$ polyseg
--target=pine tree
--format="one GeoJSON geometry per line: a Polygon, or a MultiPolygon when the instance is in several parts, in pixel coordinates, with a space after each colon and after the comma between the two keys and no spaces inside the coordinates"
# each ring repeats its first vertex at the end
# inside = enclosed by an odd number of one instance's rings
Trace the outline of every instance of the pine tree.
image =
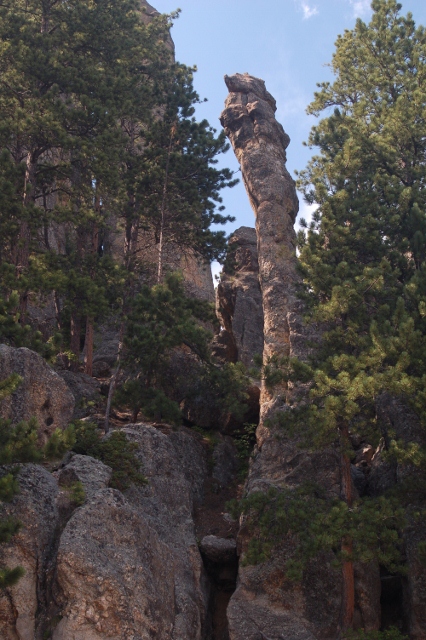
{"type": "MultiPolygon", "coordinates": [[[[80,291],[87,280],[102,280],[103,262],[96,259],[100,249],[99,232],[105,225],[106,201],[110,210],[120,191],[120,172],[127,144],[120,122],[136,109],[141,122],[157,106],[155,82],[171,58],[165,45],[169,27],[168,16],[160,16],[146,26],[141,19],[139,4],[134,0],[88,2],[84,0],[72,0],[66,3],[40,0],[13,3],[0,6],[0,67],[4,81],[0,89],[0,146],[3,155],[0,164],[0,184],[6,205],[1,214],[2,237],[1,268],[15,275],[4,293],[6,300],[14,289],[20,297],[16,318],[25,327],[29,292],[45,289],[39,275],[47,270],[39,264],[46,252],[59,252],[49,233],[54,224],[66,231],[73,281],[80,279],[80,291]],[[33,257],[38,254],[36,269],[32,269],[33,257]]],[[[80,327],[84,319],[84,304],[65,298],[71,329],[71,349],[77,359],[80,352],[80,327]]],[[[64,294],[63,290],[54,292],[59,316],[64,294]]],[[[89,308],[88,339],[90,344],[94,317],[89,308]]],[[[97,298],[91,305],[101,311],[99,287],[97,298]]]]}
{"type": "Polygon", "coordinates": [[[164,284],[152,287],[144,286],[133,302],[127,323],[124,344],[126,351],[125,361],[131,373],[116,395],[116,402],[132,406],[132,420],[136,421],[142,407],[147,416],[179,423],[180,417],[179,406],[167,397],[164,385],[164,370],[174,348],[184,346],[203,360],[208,359],[208,333],[197,320],[205,320],[211,317],[212,311],[208,303],[189,298],[185,294],[182,277],[177,274],[167,274],[164,284]]]}
{"type": "MultiPolygon", "coordinates": [[[[426,33],[424,27],[416,27],[411,15],[400,16],[401,6],[394,0],[372,0],[373,16],[368,26],[359,19],[354,28],[338,38],[331,66],[336,80],[321,84],[307,113],[324,116],[310,133],[309,146],[320,150],[299,177],[299,184],[308,203],[318,205],[311,224],[298,234],[299,261],[303,284],[300,294],[306,305],[307,320],[317,322],[323,331],[310,364],[290,360],[283,363],[271,363],[265,372],[271,383],[280,377],[309,384],[305,404],[281,415],[283,427],[297,430],[314,447],[339,445],[340,454],[341,498],[335,505],[292,492],[268,499],[257,497],[248,500],[243,508],[249,513],[255,501],[262,502],[254,510],[270,522],[272,505],[279,506],[283,521],[276,531],[290,531],[285,509],[293,508],[301,519],[300,530],[292,521],[291,528],[299,534],[299,567],[321,547],[336,550],[339,538],[343,585],[341,623],[342,632],[352,627],[354,608],[354,559],[376,558],[395,570],[398,562],[391,549],[397,549],[402,523],[403,500],[382,496],[378,501],[354,500],[351,489],[350,465],[352,452],[349,436],[353,432],[361,433],[377,444],[382,434],[377,421],[376,402],[384,392],[399,397],[415,410],[422,425],[426,426],[426,343],[425,190],[425,113],[426,33]],[[304,509],[309,515],[309,523],[297,509],[304,509]]],[[[395,456],[408,459],[424,471],[416,477],[419,484],[424,481],[426,453],[417,447],[397,447],[389,442],[395,456]]]]}

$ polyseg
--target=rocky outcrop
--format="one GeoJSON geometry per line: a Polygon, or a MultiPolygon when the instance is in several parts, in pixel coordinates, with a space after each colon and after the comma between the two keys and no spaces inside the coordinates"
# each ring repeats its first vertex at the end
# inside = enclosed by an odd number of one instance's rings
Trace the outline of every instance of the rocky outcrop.
{"type": "MultiPolygon", "coordinates": [[[[70,519],[60,539],[57,564],[57,578],[55,597],[61,607],[62,618],[53,635],[54,640],[67,640],[75,637],[99,640],[106,637],[121,638],[160,638],[166,640],[201,639],[205,637],[209,594],[208,583],[196,540],[192,515],[195,506],[201,502],[207,470],[204,449],[198,437],[185,430],[167,433],[146,425],[129,425],[124,431],[129,439],[139,445],[138,455],[149,483],[143,487],[132,486],[125,494],[109,489],[97,490],[70,519]]],[[[75,456],[61,474],[72,468],[81,479],[79,469],[82,456],[75,456]]]]}
{"type": "MultiPolygon", "coordinates": [[[[230,141],[240,165],[243,179],[256,219],[259,272],[264,318],[264,362],[273,356],[303,355],[303,342],[299,338],[299,304],[295,295],[295,286],[297,282],[294,223],[298,210],[298,202],[294,182],[286,168],[286,149],[289,143],[289,138],[275,118],[276,102],[266,89],[263,81],[246,74],[236,74],[225,79],[229,92],[221,118],[221,122],[230,141]]],[[[278,387],[272,395],[263,387],[261,397],[261,426],[282,402],[282,397],[286,390],[278,387]]]]}
{"type": "MultiPolygon", "coordinates": [[[[20,491],[10,505],[4,506],[2,515],[14,515],[22,521],[22,530],[9,544],[0,546],[0,565],[24,566],[26,574],[17,585],[0,596],[0,637],[5,640],[40,640],[48,637],[57,640],[113,638],[119,640],[131,638],[171,640],[203,640],[211,636],[212,618],[209,612],[212,584],[206,572],[195,534],[194,511],[203,503],[206,483],[209,473],[206,446],[202,437],[185,428],[175,431],[165,426],[160,429],[150,425],[136,424],[123,429],[128,439],[138,444],[137,453],[148,481],[145,486],[133,486],[124,494],[108,487],[112,469],[88,456],[67,454],[59,469],[52,474],[38,465],[24,465],[19,477],[20,491]],[[72,486],[81,481],[85,491],[85,501],[81,507],[72,506],[72,486]]],[[[224,566],[232,565],[233,582],[235,586],[236,564],[235,541],[219,542],[221,561],[220,575],[224,581],[224,566]]]]}
{"type": "Polygon", "coordinates": [[[158,537],[141,513],[137,512],[119,491],[104,489],[95,494],[81,509],[77,510],[69,522],[61,538],[57,564],[57,583],[59,592],[55,597],[61,605],[62,618],[53,634],[53,640],[68,640],[72,638],[84,638],[88,640],[98,640],[108,637],[117,638],[172,638],[175,615],[174,580],[175,576],[175,565],[173,553],[158,537]]]}
{"type": "Polygon", "coordinates": [[[213,354],[223,360],[233,362],[242,361],[246,367],[252,367],[254,363],[253,359],[255,355],[261,356],[263,352],[263,316],[262,297],[259,281],[259,269],[256,230],[249,227],[241,227],[232,234],[229,240],[227,257],[216,292],[216,313],[221,325],[220,335],[216,336],[213,346],[213,354]]]}
{"type": "Polygon", "coordinates": [[[51,559],[55,551],[55,545],[59,524],[59,513],[57,504],[58,486],[53,476],[40,466],[30,464],[22,467],[18,478],[20,489],[12,503],[2,505],[1,517],[11,516],[21,521],[23,527],[8,545],[0,545],[0,566],[23,566],[25,573],[16,586],[4,592],[0,590],[0,637],[4,640],[32,640],[36,639],[37,620],[47,608],[47,582],[51,559]]]}
{"type": "Polygon", "coordinates": [[[73,415],[75,401],[73,395],[64,381],[37,353],[25,348],[15,348],[2,344],[0,348],[0,381],[13,373],[21,375],[22,381],[13,394],[3,400],[0,409],[1,418],[10,419],[13,424],[35,417],[39,425],[39,435],[41,442],[45,442],[50,435],[58,428],[63,429],[67,427],[73,415]]]}
{"type": "MultiPolygon", "coordinates": [[[[263,81],[245,74],[224,77],[229,93],[221,119],[241,167],[242,176],[256,218],[259,276],[264,316],[264,340],[263,361],[266,365],[271,357],[295,356],[303,358],[307,355],[307,332],[302,323],[302,306],[296,295],[298,281],[294,224],[298,209],[298,202],[294,183],[285,166],[289,138],[275,118],[276,103],[268,92],[263,81]]],[[[284,539],[268,561],[253,567],[240,566],[237,590],[232,597],[228,609],[230,640],[254,640],[262,636],[272,640],[284,637],[288,640],[336,637],[341,603],[341,576],[331,565],[331,557],[318,558],[307,566],[301,584],[296,585],[287,578],[285,566],[292,552],[292,540],[284,539]]],[[[263,386],[260,401],[260,422],[257,432],[257,442],[246,486],[246,492],[263,491],[271,487],[293,488],[313,479],[332,498],[340,495],[340,473],[338,457],[333,449],[316,453],[300,448],[297,436],[287,438],[268,422],[277,412],[289,410],[289,404],[297,401],[298,396],[294,387],[290,389],[283,384],[271,392],[263,386]]],[[[250,535],[243,525],[238,536],[240,554],[244,557],[250,535]]]]}

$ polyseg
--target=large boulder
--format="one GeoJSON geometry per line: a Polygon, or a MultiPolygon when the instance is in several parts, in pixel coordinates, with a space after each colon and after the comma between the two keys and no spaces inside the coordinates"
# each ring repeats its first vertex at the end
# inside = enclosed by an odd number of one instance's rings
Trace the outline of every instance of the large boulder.
{"type": "Polygon", "coordinates": [[[95,412],[98,407],[100,401],[101,387],[100,383],[94,378],[82,372],[75,372],[64,369],[58,372],[60,376],[65,382],[72,393],[75,400],[73,419],[81,419],[95,412]]]}
{"type": "Polygon", "coordinates": [[[40,355],[26,348],[15,348],[2,344],[0,348],[0,380],[15,372],[21,376],[22,381],[13,394],[5,398],[0,406],[0,416],[5,419],[9,419],[14,423],[35,417],[39,425],[39,434],[41,442],[45,442],[52,433],[58,428],[63,429],[67,427],[73,415],[74,409],[74,397],[65,382],[43,359],[40,355]]]}
{"type": "MultiPolygon", "coordinates": [[[[58,554],[55,598],[60,603],[62,619],[52,636],[55,640],[116,638],[159,638],[166,640],[200,640],[206,636],[209,589],[195,534],[193,516],[194,507],[202,501],[207,469],[205,451],[200,438],[186,429],[173,431],[166,428],[163,432],[152,426],[137,424],[124,429],[128,439],[139,445],[138,455],[149,484],[142,486],[132,486],[125,495],[110,489],[102,489],[93,494],[82,507],[73,514],[62,535],[58,554]]],[[[60,474],[73,467],[79,478],[83,478],[79,458],[71,461],[60,474]]]]}
{"type": "Polygon", "coordinates": [[[57,590],[54,596],[62,606],[61,619],[53,634],[53,640],[68,640],[80,638],[87,640],[134,638],[146,639],[156,637],[166,640],[173,637],[173,630],[176,617],[175,592],[175,567],[173,553],[159,538],[142,514],[130,504],[120,492],[110,489],[101,489],[81,508],[76,511],[68,523],[61,537],[57,562],[57,590]]]}

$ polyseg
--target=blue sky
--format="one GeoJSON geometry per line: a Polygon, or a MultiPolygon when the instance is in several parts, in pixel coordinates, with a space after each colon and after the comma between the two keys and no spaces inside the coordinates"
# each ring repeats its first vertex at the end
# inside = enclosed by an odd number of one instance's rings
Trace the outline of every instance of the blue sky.
{"type": "MultiPolygon", "coordinates": [[[[245,71],[265,80],[267,88],[277,100],[277,118],[291,138],[287,166],[290,172],[304,168],[312,152],[302,145],[315,119],[306,115],[305,110],[312,98],[317,83],[330,78],[330,71],[325,65],[331,61],[337,35],[354,26],[357,16],[368,22],[371,15],[370,0],[148,0],[159,12],[168,13],[179,7],[182,11],[171,32],[176,46],[176,58],[183,63],[197,66],[198,70],[195,76],[195,87],[201,98],[207,98],[208,102],[198,106],[197,116],[208,120],[212,126],[220,128],[219,118],[227,92],[222,76],[245,71]]],[[[227,226],[228,233],[240,225],[254,226],[254,216],[247,199],[242,183],[222,193],[227,213],[236,217],[236,222],[227,226]]],[[[416,23],[426,25],[426,0],[402,0],[402,14],[412,12],[416,23]]],[[[219,162],[237,171],[238,165],[231,150],[219,162]]],[[[309,213],[301,199],[299,215],[307,217],[309,213]]]]}

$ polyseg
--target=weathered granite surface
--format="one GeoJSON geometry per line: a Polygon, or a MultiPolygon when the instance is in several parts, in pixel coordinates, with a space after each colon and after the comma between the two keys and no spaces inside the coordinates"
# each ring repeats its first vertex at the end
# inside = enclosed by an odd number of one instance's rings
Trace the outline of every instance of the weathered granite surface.
{"type": "Polygon", "coordinates": [[[3,400],[0,407],[0,417],[9,419],[15,424],[22,420],[29,420],[32,416],[37,419],[39,426],[39,437],[41,443],[45,442],[52,433],[58,428],[63,429],[67,427],[72,418],[75,404],[74,397],[64,380],[50,367],[40,355],[26,348],[15,348],[0,344],[0,381],[13,373],[21,375],[22,381],[13,394],[3,400]]]}
{"type": "Polygon", "coordinates": [[[254,228],[246,227],[241,227],[231,234],[229,241],[227,259],[222,271],[220,281],[216,290],[216,313],[221,325],[221,331],[215,338],[213,345],[213,355],[225,361],[235,362],[242,361],[246,367],[252,367],[254,363],[253,359],[255,355],[263,355],[263,317],[262,296],[259,281],[259,269],[256,232],[254,228]]]}

